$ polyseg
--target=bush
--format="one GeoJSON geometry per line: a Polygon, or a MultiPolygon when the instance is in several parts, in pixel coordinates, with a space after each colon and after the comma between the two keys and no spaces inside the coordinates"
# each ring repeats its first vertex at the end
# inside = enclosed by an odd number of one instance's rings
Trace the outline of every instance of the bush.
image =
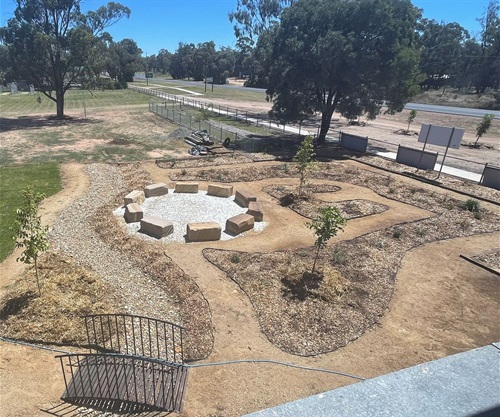
{"type": "Polygon", "coordinates": [[[471,198],[471,199],[466,200],[463,206],[464,209],[473,212],[479,212],[480,210],[480,202],[477,200],[471,198]]]}

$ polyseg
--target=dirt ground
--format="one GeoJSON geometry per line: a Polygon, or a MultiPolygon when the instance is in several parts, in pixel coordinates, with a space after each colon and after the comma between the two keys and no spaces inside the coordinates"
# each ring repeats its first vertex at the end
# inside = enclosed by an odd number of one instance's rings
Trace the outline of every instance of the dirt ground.
{"type": "MultiPolygon", "coordinates": [[[[498,277],[460,258],[460,254],[472,256],[498,248],[499,234],[486,234],[435,242],[412,249],[404,257],[398,271],[395,291],[387,311],[377,326],[346,346],[330,353],[309,357],[301,357],[285,353],[269,342],[261,331],[252,304],[236,284],[203,257],[202,251],[205,247],[256,252],[265,252],[311,246],[315,238],[304,226],[304,218],[292,211],[278,205],[261,189],[277,181],[270,179],[241,185],[257,194],[264,207],[269,225],[262,233],[231,241],[167,245],[166,252],[186,273],[194,278],[210,304],[215,336],[214,350],[205,362],[247,359],[271,359],[305,366],[329,369],[368,378],[498,341],[499,295],[498,277]]],[[[184,416],[236,416],[352,383],[358,380],[336,375],[302,370],[271,364],[242,363],[238,364],[191,369],[184,412],[184,416]]],[[[52,409],[55,415],[77,415],[77,409],[62,412],[58,406],[64,386],[58,361],[54,359],[54,353],[0,342],[0,415],[13,417],[47,415],[43,410],[52,409]]],[[[387,212],[351,221],[340,239],[349,239],[392,224],[423,218],[430,215],[425,210],[378,196],[375,200],[395,209],[389,217],[387,212]]],[[[74,199],[85,192],[88,183],[81,164],[67,164],[62,166],[64,190],[44,202],[44,221],[48,224],[74,199]]],[[[15,254],[1,264],[1,289],[13,281],[21,270],[14,260],[15,254]]],[[[154,181],[169,182],[165,171],[151,161],[142,164],[154,181]]],[[[343,184],[348,194],[353,196],[353,190],[369,199],[374,198],[372,191],[343,184]]]]}

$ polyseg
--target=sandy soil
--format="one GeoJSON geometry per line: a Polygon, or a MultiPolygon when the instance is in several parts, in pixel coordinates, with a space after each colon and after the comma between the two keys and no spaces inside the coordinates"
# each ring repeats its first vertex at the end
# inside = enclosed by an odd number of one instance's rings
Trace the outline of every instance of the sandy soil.
{"type": "MultiPolygon", "coordinates": [[[[277,183],[271,179],[243,185],[261,198],[270,224],[262,234],[227,242],[168,245],[167,254],[188,274],[196,280],[210,304],[215,332],[214,351],[205,362],[239,359],[273,359],[303,365],[336,370],[368,378],[500,340],[498,325],[499,290],[498,277],[460,258],[461,253],[471,256],[498,248],[498,234],[488,234],[432,243],[412,250],[403,259],[397,277],[396,289],[388,310],[378,326],[345,347],[331,353],[312,357],[299,357],[285,353],[271,344],[261,332],[250,301],[224,273],[203,258],[202,248],[209,247],[259,252],[306,246],[313,244],[313,236],[304,226],[304,219],[296,213],[276,205],[270,196],[262,191],[262,186],[277,183]]],[[[228,416],[239,415],[355,382],[348,378],[268,364],[247,364],[243,364],[193,369],[190,374],[184,416],[228,416]]],[[[53,353],[0,342],[0,416],[47,415],[42,411],[57,405],[64,386],[60,373],[60,366],[53,353]]],[[[353,197],[369,198],[393,208],[397,216],[388,216],[388,212],[352,221],[341,238],[347,239],[396,223],[428,216],[423,210],[374,195],[372,191],[347,184],[344,191],[353,197]]],[[[44,203],[44,220],[48,225],[62,209],[86,190],[87,181],[79,164],[62,165],[64,190],[44,203]]],[[[20,271],[20,266],[13,261],[14,255],[1,264],[1,287],[8,285],[20,271]]],[[[155,181],[168,181],[165,170],[160,169],[153,163],[143,163],[155,181]]]]}

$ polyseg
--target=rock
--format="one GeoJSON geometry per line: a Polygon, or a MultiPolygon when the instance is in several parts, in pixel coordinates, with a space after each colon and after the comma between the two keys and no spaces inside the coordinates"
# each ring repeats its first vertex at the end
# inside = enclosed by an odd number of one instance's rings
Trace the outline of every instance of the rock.
{"type": "Polygon", "coordinates": [[[154,216],[146,216],[141,219],[140,228],[140,232],[159,239],[173,233],[173,224],[171,221],[154,216]]]}
{"type": "Polygon", "coordinates": [[[245,190],[241,191],[241,190],[235,192],[235,199],[234,201],[238,204],[243,207],[248,207],[250,202],[252,201],[256,201],[257,197],[245,190]]]}
{"type": "Polygon", "coordinates": [[[209,184],[208,186],[207,195],[215,196],[220,197],[224,197],[226,198],[231,196],[233,192],[233,186],[227,185],[213,184],[209,184]]]}
{"type": "Polygon", "coordinates": [[[200,223],[191,223],[187,225],[187,235],[188,241],[192,242],[211,241],[215,241],[220,239],[221,235],[221,228],[219,224],[215,222],[202,222],[200,223]]]}
{"type": "Polygon", "coordinates": [[[139,205],[143,203],[145,199],[145,196],[144,191],[137,190],[133,190],[128,194],[124,197],[124,204],[125,206],[131,203],[135,203],[139,204],[139,205]]]}
{"type": "Polygon", "coordinates": [[[226,223],[225,231],[230,234],[235,235],[254,228],[254,216],[247,214],[240,214],[235,216],[228,219],[226,223]]]}
{"type": "Polygon", "coordinates": [[[255,201],[251,201],[249,204],[248,208],[247,213],[248,214],[253,216],[256,222],[260,222],[263,221],[263,211],[260,203],[255,201]]]}
{"type": "Polygon", "coordinates": [[[141,220],[143,217],[143,211],[140,205],[136,203],[131,203],[126,205],[125,210],[124,218],[127,223],[137,222],[141,220]]]}
{"type": "Polygon", "coordinates": [[[176,183],[175,186],[175,192],[178,193],[198,193],[198,189],[199,185],[198,183],[186,182],[182,183],[176,183]]]}
{"type": "Polygon", "coordinates": [[[168,190],[167,186],[163,183],[155,183],[157,184],[153,184],[146,186],[144,190],[145,196],[147,198],[149,197],[160,196],[168,194],[168,190]]]}

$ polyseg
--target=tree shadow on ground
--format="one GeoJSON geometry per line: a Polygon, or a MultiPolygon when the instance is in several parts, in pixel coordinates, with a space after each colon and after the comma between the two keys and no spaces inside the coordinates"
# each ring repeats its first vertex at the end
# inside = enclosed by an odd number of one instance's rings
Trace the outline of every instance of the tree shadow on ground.
{"type": "Polygon", "coordinates": [[[40,129],[48,127],[75,126],[101,123],[103,120],[66,117],[63,119],[58,119],[47,116],[20,116],[15,118],[10,118],[0,117],[0,132],[4,132],[31,129],[40,129]]]}
{"type": "Polygon", "coordinates": [[[36,293],[29,291],[16,297],[8,300],[4,302],[2,307],[0,310],[0,320],[6,320],[9,316],[17,314],[19,312],[29,304],[30,300],[36,297],[36,293]]]}

